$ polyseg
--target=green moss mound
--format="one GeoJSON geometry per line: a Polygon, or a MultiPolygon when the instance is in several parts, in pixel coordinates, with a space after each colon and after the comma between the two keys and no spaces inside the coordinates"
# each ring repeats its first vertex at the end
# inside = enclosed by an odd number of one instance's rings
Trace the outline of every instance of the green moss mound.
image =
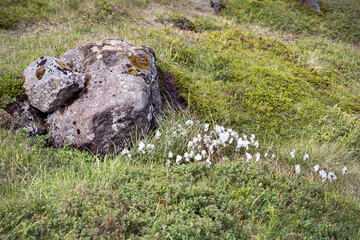
{"type": "MultiPolygon", "coordinates": [[[[183,97],[188,101],[190,105],[204,115],[211,115],[214,119],[234,125],[243,130],[251,132],[259,132],[269,135],[273,134],[282,135],[290,138],[302,131],[306,131],[311,127],[329,123],[320,123],[318,119],[339,119],[342,114],[359,114],[358,87],[348,87],[352,84],[349,78],[333,66],[319,68],[305,60],[306,53],[283,42],[260,37],[237,30],[224,30],[201,34],[197,41],[190,43],[183,40],[174,40],[170,38],[173,63],[162,63],[161,68],[170,69],[175,74],[181,88],[183,97]]],[[[359,122],[354,121],[352,129],[359,133],[359,122]]],[[[350,66],[347,61],[344,67],[350,66]]],[[[359,143],[354,147],[359,149],[359,143]]],[[[351,141],[358,141],[358,137],[351,141]]]]}

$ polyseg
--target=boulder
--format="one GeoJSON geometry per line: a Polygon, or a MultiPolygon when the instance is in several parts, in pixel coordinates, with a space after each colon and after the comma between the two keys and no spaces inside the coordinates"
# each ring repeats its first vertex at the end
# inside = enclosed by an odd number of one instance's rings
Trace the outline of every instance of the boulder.
{"type": "Polygon", "coordinates": [[[80,91],[84,86],[86,80],[86,76],[83,76],[75,72],[69,67],[58,59],[48,56],[44,56],[30,64],[25,70],[23,74],[24,78],[24,85],[25,93],[28,97],[31,105],[44,113],[49,113],[59,108],[80,91]]]}
{"type": "Polygon", "coordinates": [[[52,144],[56,147],[60,147],[65,143],[81,149],[87,149],[95,153],[107,153],[113,150],[115,146],[121,146],[130,141],[130,137],[135,134],[139,135],[145,132],[153,126],[161,104],[155,54],[151,48],[144,46],[136,46],[119,39],[108,38],[95,43],[89,43],[68,51],[59,60],[79,75],[88,75],[85,88],[81,93],[64,107],[54,112],[47,117],[47,121],[52,138],[52,144]]]}

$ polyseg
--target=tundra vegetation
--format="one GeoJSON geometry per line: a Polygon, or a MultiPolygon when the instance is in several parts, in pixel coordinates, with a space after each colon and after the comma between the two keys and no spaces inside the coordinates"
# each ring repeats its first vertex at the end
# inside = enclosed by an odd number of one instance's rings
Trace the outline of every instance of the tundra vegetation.
{"type": "MultiPolygon", "coordinates": [[[[226,8],[215,14],[206,0],[88,0],[5,0],[0,3],[0,109],[22,93],[22,71],[33,61],[44,55],[57,57],[76,46],[110,37],[117,37],[133,43],[152,47],[156,52],[161,81],[173,84],[172,88],[179,90],[180,97],[187,106],[186,110],[167,108],[159,121],[159,127],[145,139],[134,137],[129,149],[119,149],[119,154],[102,156],[69,148],[54,149],[48,146],[49,135],[29,137],[25,131],[0,128],[0,235],[2,239],[114,239],[276,239],[360,239],[360,233],[360,44],[360,5],[358,0],[322,0],[321,11],[317,12],[292,0],[222,0],[226,8]]],[[[161,94],[171,103],[169,89],[164,83],[161,94]]]]}

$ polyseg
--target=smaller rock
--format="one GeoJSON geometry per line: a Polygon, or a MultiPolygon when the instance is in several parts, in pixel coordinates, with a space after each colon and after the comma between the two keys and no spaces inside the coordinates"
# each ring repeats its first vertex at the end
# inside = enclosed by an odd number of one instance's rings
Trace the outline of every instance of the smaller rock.
{"type": "Polygon", "coordinates": [[[299,2],[303,4],[305,4],[309,6],[315,10],[317,11],[321,11],[320,10],[319,0],[296,0],[299,2]]]}
{"type": "Polygon", "coordinates": [[[215,12],[217,12],[226,7],[220,2],[222,1],[218,0],[210,0],[211,7],[213,8],[215,12]]]}
{"type": "Polygon", "coordinates": [[[11,124],[4,127],[10,127],[15,129],[22,128],[28,130],[29,135],[46,134],[48,131],[44,119],[47,115],[43,113],[31,106],[26,95],[23,94],[18,97],[16,101],[6,105],[5,110],[6,111],[4,115],[10,120],[11,118],[11,124]]]}
{"type": "Polygon", "coordinates": [[[58,59],[48,56],[44,56],[34,62],[26,68],[23,74],[25,79],[24,84],[25,92],[29,99],[29,104],[44,113],[50,113],[64,105],[69,100],[75,96],[84,86],[87,79],[86,75],[82,75],[74,71],[69,67],[58,59]]]}

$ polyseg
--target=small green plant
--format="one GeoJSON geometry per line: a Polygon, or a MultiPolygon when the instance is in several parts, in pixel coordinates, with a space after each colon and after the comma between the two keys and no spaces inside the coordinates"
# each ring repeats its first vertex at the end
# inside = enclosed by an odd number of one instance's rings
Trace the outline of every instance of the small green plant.
{"type": "Polygon", "coordinates": [[[12,101],[23,92],[22,86],[23,80],[21,75],[20,74],[8,73],[0,73],[0,107],[5,107],[5,105],[11,101],[12,101]]]}

